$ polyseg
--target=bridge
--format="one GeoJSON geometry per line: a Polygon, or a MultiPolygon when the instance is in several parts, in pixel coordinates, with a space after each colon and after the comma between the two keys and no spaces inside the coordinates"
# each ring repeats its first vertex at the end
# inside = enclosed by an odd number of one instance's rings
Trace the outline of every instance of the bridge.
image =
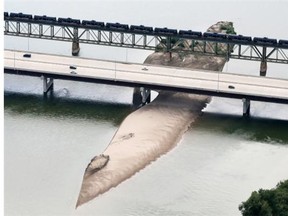
{"type": "Polygon", "coordinates": [[[182,52],[195,54],[208,55],[223,57],[227,59],[239,59],[257,61],[261,61],[260,70],[260,74],[265,76],[267,69],[267,62],[288,64],[288,40],[282,39],[278,40],[264,37],[264,38],[229,34],[228,28],[226,34],[220,34],[208,32],[203,33],[198,31],[186,30],[180,30],[164,28],[156,28],[140,25],[131,25],[116,23],[105,23],[100,21],[90,20],[82,20],[70,18],[59,18],[43,15],[35,15],[19,13],[12,13],[4,12],[4,35],[27,37],[61,41],[72,42],[72,55],[78,55],[80,48],[80,43],[84,43],[109,46],[169,52],[182,52]]]}
{"type": "Polygon", "coordinates": [[[123,86],[134,87],[133,103],[144,104],[150,101],[150,90],[166,90],[242,99],[243,103],[243,115],[250,115],[250,100],[280,103],[288,104],[288,80],[265,77],[267,68],[267,62],[282,64],[288,64],[288,40],[254,37],[231,34],[224,34],[208,32],[200,32],[189,30],[180,30],[164,28],[154,28],[141,25],[131,25],[116,23],[106,23],[93,20],[81,20],[69,18],[60,18],[17,13],[4,12],[4,35],[64,41],[72,42],[72,55],[78,55],[80,48],[79,43],[86,43],[99,45],[150,50],[162,52],[177,52],[215,56],[225,58],[228,62],[229,58],[253,61],[260,61],[260,77],[224,73],[222,72],[194,70],[178,68],[106,61],[85,58],[51,55],[36,53],[4,50],[4,72],[12,74],[25,75],[40,77],[43,81],[43,91],[45,96],[53,89],[54,79],[60,79],[109,84],[123,86]]]}
{"type": "Polygon", "coordinates": [[[150,98],[150,89],[159,90],[166,90],[200,94],[223,97],[243,99],[243,115],[249,115],[250,107],[250,100],[272,102],[288,104],[288,80],[272,78],[231,74],[215,71],[193,70],[180,68],[157,66],[138,64],[131,64],[120,62],[105,61],[85,58],[61,56],[36,53],[6,50],[4,52],[4,72],[10,74],[24,75],[41,77],[43,81],[43,92],[46,93],[53,88],[53,79],[71,80],[132,87],[140,87],[140,96],[143,104],[149,102],[150,98]]]}

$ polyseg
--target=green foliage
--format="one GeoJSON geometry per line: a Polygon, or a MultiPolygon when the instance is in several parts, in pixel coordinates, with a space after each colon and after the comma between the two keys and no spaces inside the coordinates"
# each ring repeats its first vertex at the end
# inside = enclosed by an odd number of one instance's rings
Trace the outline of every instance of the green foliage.
{"type": "Polygon", "coordinates": [[[223,25],[225,24],[221,25],[221,30],[226,30],[226,34],[237,34],[234,29],[233,24],[234,23],[230,23],[225,25],[223,25]]]}
{"type": "MultiPolygon", "coordinates": [[[[177,43],[179,39],[178,37],[169,37],[171,45],[173,45],[177,43]]],[[[165,37],[164,39],[161,39],[161,43],[164,44],[168,43],[168,41],[165,37]]]]}
{"type": "MultiPolygon", "coordinates": [[[[155,51],[157,52],[164,51],[164,47],[168,46],[168,40],[170,40],[170,44],[171,48],[179,41],[179,38],[177,37],[175,37],[171,36],[173,37],[163,38],[161,39],[160,44],[157,45],[155,51]]],[[[178,46],[182,47],[182,48],[184,47],[183,43],[179,43],[178,46]]]]}
{"type": "Polygon", "coordinates": [[[247,201],[243,202],[240,204],[239,209],[241,212],[243,216],[287,216],[288,214],[288,180],[279,183],[275,189],[268,190],[260,189],[258,192],[254,191],[248,199],[247,201]]]}

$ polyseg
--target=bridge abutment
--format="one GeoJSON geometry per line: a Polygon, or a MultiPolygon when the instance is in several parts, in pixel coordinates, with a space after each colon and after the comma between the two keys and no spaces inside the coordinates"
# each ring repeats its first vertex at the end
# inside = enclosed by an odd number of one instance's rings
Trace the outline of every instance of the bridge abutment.
{"type": "Polygon", "coordinates": [[[249,117],[250,115],[250,99],[244,98],[242,99],[243,105],[243,116],[245,117],[249,117]]]}

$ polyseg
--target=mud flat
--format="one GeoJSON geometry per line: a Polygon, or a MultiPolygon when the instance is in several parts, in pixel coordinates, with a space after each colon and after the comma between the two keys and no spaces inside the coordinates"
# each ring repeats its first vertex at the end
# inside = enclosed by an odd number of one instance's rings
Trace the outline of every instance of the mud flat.
{"type": "MultiPolygon", "coordinates": [[[[84,175],[82,185],[76,206],[77,207],[89,201],[119,184],[124,180],[129,178],[162,155],[169,151],[179,142],[183,135],[192,124],[201,114],[202,110],[209,102],[210,98],[205,96],[191,94],[161,91],[155,100],[151,103],[144,106],[127,116],[120,126],[110,143],[102,154],[93,158],[87,168],[84,175]]],[[[200,69],[205,69],[221,71],[226,61],[224,58],[186,54],[186,55],[174,53],[171,56],[169,53],[157,52],[147,57],[144,64],[151,64],[200,69]]],[[[229,22],[220,22],[210,27],[207,31],[221,32],[226,31],[221,28],[222,25],[234,26],[229,22]]]]}

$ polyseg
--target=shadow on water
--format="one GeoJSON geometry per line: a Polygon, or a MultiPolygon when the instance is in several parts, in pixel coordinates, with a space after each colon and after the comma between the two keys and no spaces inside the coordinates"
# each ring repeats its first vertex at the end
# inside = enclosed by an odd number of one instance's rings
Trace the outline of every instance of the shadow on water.
{"type": "Polygon", "coordinates": [[[282,120],[267,119],[261,118],[257,118],[253,117],[247,118],[240,116],[229,115],[213,113],[204,113],[199,120],[195,123],[194,128],[201,130],[210,131],[215,133],[240,136],[248,140],[252,140],[262,142],[274,144],[274,143],[283,144],[288,144],[288,135],[287,131],[288,127],[288,121],[282,120]]]}
{"type": "Polygon", "coordinates": [[[16,114],[29,114],[37,116],[42,116],[62,118],[75,118],[96,120],[112,122],[114,125],[118,125],[122,122],[125,117],[135,109],[132,105],[126,104],[113,103],[96,101],[95,100],[63,98],[64,97],[49,97],[45,98],[41,95],[24,94],[12,92],[4,92],[4,109],[12,112],[16,114]]]}

